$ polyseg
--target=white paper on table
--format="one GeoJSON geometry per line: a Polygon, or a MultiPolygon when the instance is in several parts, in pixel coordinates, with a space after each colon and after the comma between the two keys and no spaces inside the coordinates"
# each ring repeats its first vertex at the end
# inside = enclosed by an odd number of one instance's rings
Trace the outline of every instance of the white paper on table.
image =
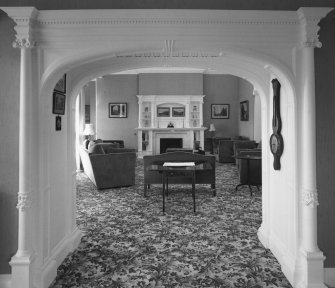
{"type": "Polygon", "coordinates": [[[180,167],[191,166],[195,166],[195,162],[164,162],[163,166],[168,167],[166,166],[175,167],[180,167]]]}

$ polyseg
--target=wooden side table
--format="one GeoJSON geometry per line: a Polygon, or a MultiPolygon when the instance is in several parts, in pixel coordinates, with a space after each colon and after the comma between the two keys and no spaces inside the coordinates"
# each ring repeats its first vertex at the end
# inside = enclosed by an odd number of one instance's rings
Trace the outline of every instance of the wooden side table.
{"type": "MultiPolygon", "coordinates": [[[[163,213],[165,213],[165,196],[168,196],[168,188],[169,178],[176,177],[187,178],[191,179],[192,190],[193,206],[193,211],[196,212],[196,197],[195,190],[196,176],[196,172],[199,171],[209,170],[214,169],[210,163],[204,162],[206,163],[197,164],[193,166],[172,166],[154,165],[150,165],[147,170],[153,171],[157,171],[162,173],[162,187],[163,209],[163,213]]],[[[215,197],[215,191],[214,194],[215,197]]]]}
{"type": "Polygon", "coordinates": [[[259,186],[263,185],[262,184],[261,178],[261,163],[259,163],[259,167],[260,167],[259,171],[251,171],[250,162],[253,161],[257,161],[261,162],[262,157],[257,155],[238,155],[234,157],[237,159],[241,159],[241,161],[240,165],[241,165],[240,169],[244,168],[243,167],[242,165],[243,165],[242,161],[246,161],[246,167],[247,165],[246,172],[246,177],[247,178],[243,179],[240,174],[240,182],[242,182],[235,187],[235,191],[237,191],[238,187],[246,185],[250,186],[249,187],[250,193],[252,197],[252,191],[251,186],[256,186],[259,191],[259,186]],[[251,172],[252,173],[260,173],[260,175],[257,175],[257,177],[250,177],[251,172]]]}

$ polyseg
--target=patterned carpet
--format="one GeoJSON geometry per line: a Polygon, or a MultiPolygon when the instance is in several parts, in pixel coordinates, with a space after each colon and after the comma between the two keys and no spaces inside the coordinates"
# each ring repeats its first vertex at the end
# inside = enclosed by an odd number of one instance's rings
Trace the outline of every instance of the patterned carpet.
{"type": "Polygon", "coordinates": [[[66,258],[59,268],[57,277],[50,287],[54,288],[65,287],[217,287],[237,287],[241,288],[254,287],[292,287],[281,271],[278,263],[270,251],[264,248],[259,241],[256,234],[261,222],[261,193],[254,188],[254,196],[250,198],[249,187],[243,187],[235,194],[234,189],[238,182],[238,174],[235,165],[217,163],[217,196],[213,197],[209,185],[196,185],[197,211],[194,215],[190,186],[171,185],[169,199],[166,204],[166,214],[162,214],[161,186],[154,186],[149,191],[147,199],[143,197],[143,162],[138,160],[136,170],[136,186],[130,187],[97,191],[84,173],[78,173],[77,192],[78,226],[85,233],[78,249],[66,258]]]}

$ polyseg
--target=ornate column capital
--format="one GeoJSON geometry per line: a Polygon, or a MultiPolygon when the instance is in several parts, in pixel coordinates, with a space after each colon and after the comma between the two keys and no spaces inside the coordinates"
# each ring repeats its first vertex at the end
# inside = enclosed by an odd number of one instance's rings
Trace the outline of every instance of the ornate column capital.
{"type": "Polygon", "coordinates": [[[323,44],[319,41],[319,37],[318,33],[320,29],[319,24],[320,20],[326,16],[334,8],[330,8],[324,7],[320,8],[312,7],[313,8],[302,7],[297,10],[297,12],[301,27],[301,47],[306,48],[304,47],[311,48],[321,48],[323,44]]]}
{"type": "Polygon", "coordinates": [[[36,25],[36,19],[38,14],[38,10],[33,7],[0,7],[9,17],[13,19],[16,24],[14,28],[16,32],[15,39],[13,43],[13,48],[32,48],[35,46],[34,35],[34,29],[36,25]]]}

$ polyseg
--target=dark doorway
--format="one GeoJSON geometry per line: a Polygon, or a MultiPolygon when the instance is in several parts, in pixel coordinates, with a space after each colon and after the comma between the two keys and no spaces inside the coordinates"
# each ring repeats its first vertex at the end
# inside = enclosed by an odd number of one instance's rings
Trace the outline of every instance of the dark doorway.
{"type": "Polygon", "coordinates": [[[160,141],[160,154],[165,153],[167,148],[182,148],[183,146],[183,139],[181,138],[161,138],[160,141]]]}

